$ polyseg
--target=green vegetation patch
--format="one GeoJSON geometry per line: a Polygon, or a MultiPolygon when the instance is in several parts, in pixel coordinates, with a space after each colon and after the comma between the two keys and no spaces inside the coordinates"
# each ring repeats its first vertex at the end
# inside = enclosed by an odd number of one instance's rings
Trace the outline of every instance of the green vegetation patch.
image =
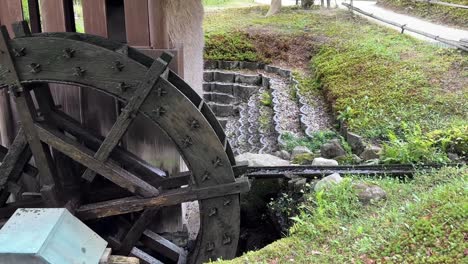
{"type": "Polygon", "coordinates": [[[290,152],[297,146],[304,146],[308,148],[312,152],[319,150],[322,145],[332,139],[337,137],[337,133],[330,131],[320,131],[313,134],[312,137],[305,136],[303,137],[298,137],[291,133],[285,133],[281,135],[281,139],[285,142],[284,149],[290,152]]]}
{"type": "MultiPolygon", "coordinates": [[[[394,10],[414,15],[437,22],[443,23],[445,24],[458,26],[466,28],[468,27],[468,9],[447,6],[435,4],[431,4],[426,2],[419,2],[411,0],[379,0],[378,4],[388,8],[394,9],[394,10]]],[[[440,1],[443,2],[468,6],[468,0],[444,0],[440,1]]]]}
{"type": "Polygon", "coordinates": [[[363,179],[370,184],[377,184],[387,192],[387,199],[364,206],[358,200],[352,183],[362,179],[355,177],[346,178],[343,182],[327,191],[311,192],[305,195],[305,200],[300,207],[300,213],[294,219],[295,223],[288,237],[280,240],[256,252],[250,252],[236,259],[223,263],[405,263],[462,263],[465,257],[464,252],[468,245],[465,238],[468,231],[466,216],[468,212],[468,194],[467,190],[468,168],[444,168],[439,171],[417,174],[412,181],[404,182],[392,178],[378,179],[363,179]]]}

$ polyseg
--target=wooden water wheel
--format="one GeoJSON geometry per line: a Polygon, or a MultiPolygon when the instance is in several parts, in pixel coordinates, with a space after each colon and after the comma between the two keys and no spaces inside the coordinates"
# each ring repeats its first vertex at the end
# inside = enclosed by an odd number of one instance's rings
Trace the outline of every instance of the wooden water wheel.
{"type": "Polygon", "coordinates": [[[5,27],[1,27],[0,44],[0,87],[8,88],[14,100],[20,123],[19,131],[9,149],[1,148],[0,155],[3,159],[0,168],[0,221],[7,219],[19,207],[65,207],[106,239],[116,253],[140,257],[143,263],[161,263],[157,260],[176,263],[199,263],[218,258],[231,258],[235,256],[239,234],[239,193],[249,190],[248,182],[235,179],[233,170],[234,162],[232,152],[221,127],[207,105],[183,80],[167,68],[172,55],[166,54],[154,60],[125,45],[95,36],[75,33],[47,33],[31,35],[25,21],[14,25],[15,39],[10,39],[5,27]],[[117,99],[124,106],[111,130],[105,138],[94,134],[56,107],[48,83],[70,84],[101,91],[117,99]],[[142,116],[160,127],[175,144],[190,171],[169,177],[118,145],[122,137],[136,116],[142,116]],[[196,241],[187,253],[181,248],[151,231],[150,226],[155,224],[154,217],[160,208],[197,200],[200,205],[200,226],[196,241]],[[36,182],[40,192],[32,193],[24,182],[36,182]]]}

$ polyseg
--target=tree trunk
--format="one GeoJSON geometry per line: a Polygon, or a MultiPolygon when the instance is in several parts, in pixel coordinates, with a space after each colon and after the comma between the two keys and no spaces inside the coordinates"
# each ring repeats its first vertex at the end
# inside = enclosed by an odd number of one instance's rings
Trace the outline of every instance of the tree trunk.
{"type": "Polygon", "coordinates": [[[277,14],[281,9],[282,4],[281,0],[271,0],[271,3],[270,8],[266,16],[269,16],[277,14]]]}

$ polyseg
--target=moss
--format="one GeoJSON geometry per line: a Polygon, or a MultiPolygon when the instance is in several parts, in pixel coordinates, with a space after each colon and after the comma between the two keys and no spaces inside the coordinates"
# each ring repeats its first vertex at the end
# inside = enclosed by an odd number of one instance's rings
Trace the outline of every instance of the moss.
{"type": "Polygon", "coordinates": [[[281,139],[285,142],[284,148],[290,153],[295,147],[300,146],[304,146],[308,148],[312,152],[319,150],[322,145],[331,139],[335,138],[337,136],[335,132],[329,131],[320,131],[313,134],[312,137],[304,136],[306,137],[298,137],[290,133],[285,133],[281,135],[281,139]]]}
{"type": "Polygon", "coordinates": [[[292,160],[294,164],[305,165],[310,165],[315,157],[315,155],[311,153],[302,153],[304,154],[299,154],[294,157],[293,160],[292,160]]]}
{"type": "Polygon", "coordinates": [[[262,92],[260,101],[263,106],[266,106],[271,107],[272,105],[272,96],[270,92],[269,91],[266,91],[262,92]]]}
{"type": "Polygon", "coordinates": [[[227,34],[217,34],[207,35],[205,38],[205,53],[204,57],[208,60],[220,60],[243,61],[263,61],[260,55],[256,53],[255,48],[252,42],[248,37],[248,34],[238,31],[227,34]]]}

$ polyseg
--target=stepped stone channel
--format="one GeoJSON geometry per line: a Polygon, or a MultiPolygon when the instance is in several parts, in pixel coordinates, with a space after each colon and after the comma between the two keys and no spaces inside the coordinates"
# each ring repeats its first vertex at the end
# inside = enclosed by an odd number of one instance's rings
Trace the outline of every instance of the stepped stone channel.
{"type": "Polygon", "coordinates": [[[306,134],[310,136],[313,132],[330,128],[330,120],[322,99],[307,98],[302,95],[291,71],[272,66],[259,63],[247,62],[217,61],[207,61],[205,67],[203,88],[204,92],[204,99],[212,109],[221,124],[225,128],[226,134],[235,153],[240,154],[245,152],[271,154],[279,149],[284,143],[281,139],[281,135],[286,132],[299,136],[306,134]]]}
{"type": "MultiPolygon", "coordinates": [[[[315,131],[331,129],[325,105],[321,96],[314,98],[310,95],[303,96],[291,71],[268,65],[252,62],[218,61],[206,61],[205,66],[203,89],[203,97],[205,101],[211,108],[224,129],[235,155],[246,153],[274,154],[285,144],[280,137],[287,132],[299,137],[307,135],[311,136],[315,131]]],[[[240,253],[261,248],[279,238],[285,233],[278,223],[281,219],[274,211],[268,210],[267,204],[279,194],[285,185],[279,181],[252,180],[250,193],[241,196],[241,234],[238,249],[240,253]]]]}

